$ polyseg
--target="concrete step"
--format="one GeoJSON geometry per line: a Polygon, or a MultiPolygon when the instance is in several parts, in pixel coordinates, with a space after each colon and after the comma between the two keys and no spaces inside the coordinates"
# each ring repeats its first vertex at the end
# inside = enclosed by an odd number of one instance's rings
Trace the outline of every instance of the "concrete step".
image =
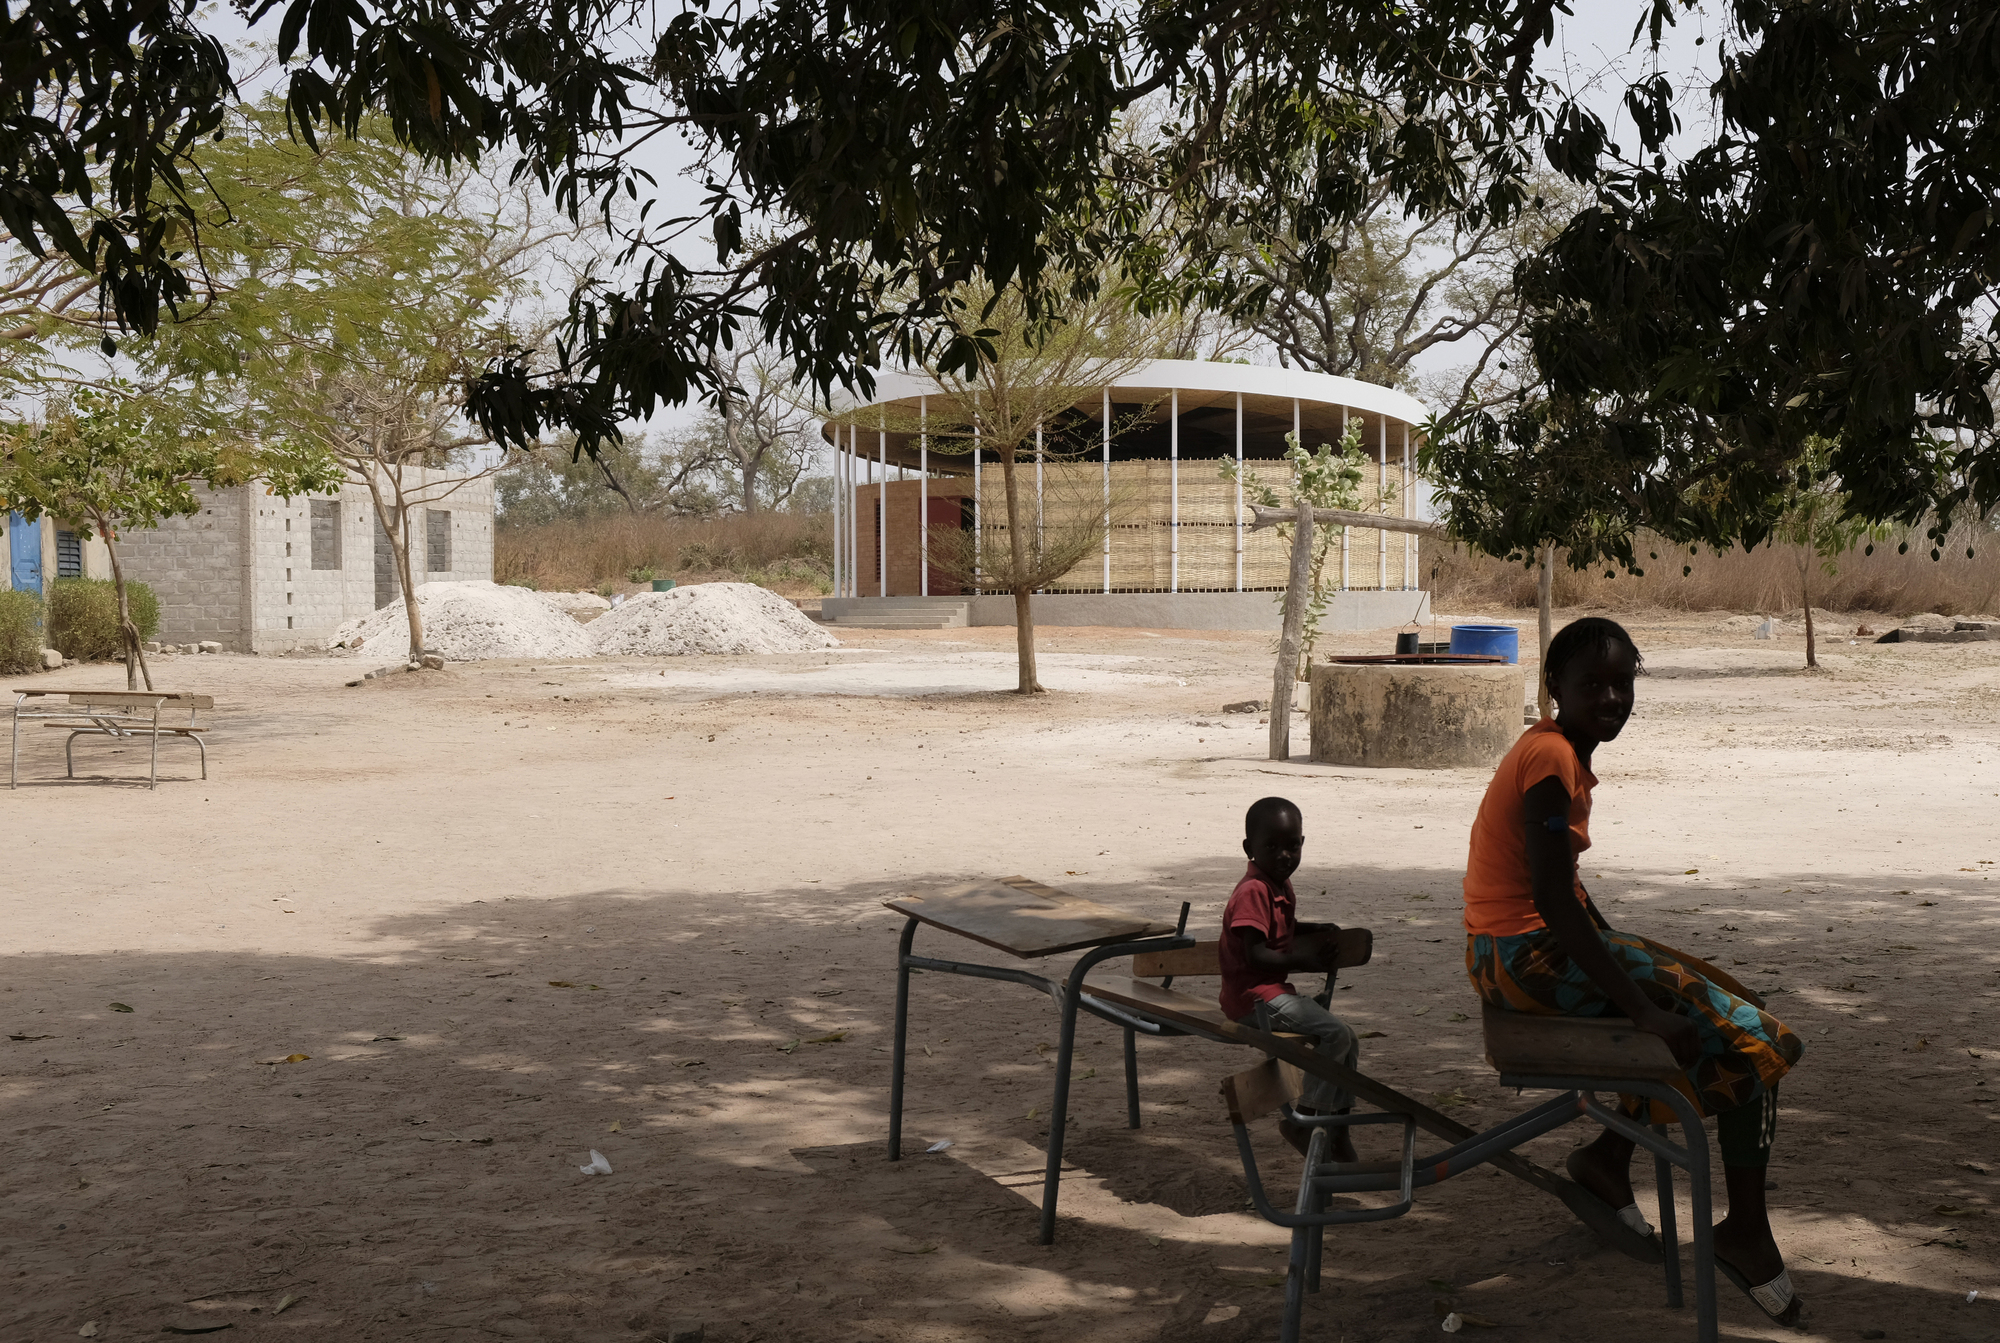
{"type": "Polygon", "coordinates": [[[910,611],[901,612],[855,613],[826,622],[832,627],[854,629],[931,629],[964,628],[968,622],[964,611],[910,611]]]}
{"type": "Polygon", "coordinates": [[[824,621],[830,626],[847,628],[898,629],[929,629],[964,628],[969,624],[970,604],[961,598],[877,597],[859,599],[824,621]]]}

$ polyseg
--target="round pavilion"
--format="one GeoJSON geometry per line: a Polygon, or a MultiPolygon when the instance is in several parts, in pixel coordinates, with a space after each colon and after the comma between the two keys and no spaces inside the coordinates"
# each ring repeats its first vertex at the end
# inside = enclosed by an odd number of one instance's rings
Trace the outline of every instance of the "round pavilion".
{"type": "MultiPolygon", "coordinates": [[[[1028,518],[1040,525],[1046,510],[1102,505],[1113,519],[1096,551],[1038,591],[1035,619],[1056,624],[1149,624],[1203,628],[1267,628],[1276,622],[1271,594],[1287,584],[1289,545],[1275,530],[1251,530],[1256,480],[1287,496],[1286,435],[1295,432],[1308,448],[1339,441],[1357,423],[1366,464],[1359,508],[1414,519],[1424,490],[1415,473],[1421,426],[1430,414],[1420,401],[1394,389],[1325,374],[1221,362],[1160,359],[1078,401],[1068,425],[1068,450],[1044,463],[1025,451],[1015,467],[1028,518]],[[1240,479],[1226,479],[1224,467],[1238,463],[1240,479]]],[[[926,427],[937,385],[920,376],[893,374],[878,379],[876,398],[821,428],[835,452],[835,595],[823,605],[830,615],[853,614],[860,598],[875,607],[950,598],[974,605],[971,624],[1011,623],[1011,606],[998,577],[1009,543],[1001,469],[991,453],[937,450],[926,427]],[[995,566],[970,578],[940,572],[930,552],[938,528],[969,530],[995,566]],[[867,428],[869,408],[883,407],[880,428],[867,428]]],[[[1358,527],[1343,529],[1339,552],[1340,594],[1325,622],[1332,627],[1381,626],[1411,619],[1419,573],[1418,537],[1358,527]]]]}

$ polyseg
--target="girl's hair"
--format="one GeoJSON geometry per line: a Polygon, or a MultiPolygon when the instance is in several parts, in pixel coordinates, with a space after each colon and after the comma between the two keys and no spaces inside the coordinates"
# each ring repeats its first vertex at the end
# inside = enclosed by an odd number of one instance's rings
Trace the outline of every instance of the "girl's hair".
{"type": "Polygon", "coordinates": [[[1613,620],[1600,617],[1586,617],[1572,622],[1553,636],[1544,661],[1543,670],[1544,682],[1553,695],[1558,677],[1565,667],[1581,653],[1604,655],[1621,646],[1631,651],[1636,669],[1643,670],[1643,658],[1628,632],[1613,620]]]}

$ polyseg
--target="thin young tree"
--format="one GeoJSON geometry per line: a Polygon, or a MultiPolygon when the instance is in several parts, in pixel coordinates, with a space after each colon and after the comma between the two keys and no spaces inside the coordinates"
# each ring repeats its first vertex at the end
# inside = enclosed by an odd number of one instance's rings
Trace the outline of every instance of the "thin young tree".
{"type": "MultiPolygon", "coordinates": [[[[1354,510],[1360,508],[1366,458],[1361,450],[1362,423],[1357,419],[1348,423],[1339,448],[1323,442],[1316,450],[1306,450],[1295,433],[1286,434],[1287,449],[1283,459],[1291,469],[1287,490],[1282,492],[1263,479],[1240,469],[1235,461],[1225,461],[1219,470],[1224,480],[1234,482],[1241,476],[1251,502],[1272,508],[1293,507],[1302,502],[1316,509],[1354,510]]],[[[1327,575],[1328,558],[1341,533],[1339,528],[1316,528],[1311,539],[1306,598],[1302,611],[1295,679],[1304,681],[1321,623],[1335,587],[1327,575]]],[[[1289,545],[1294,533],[1292,523],[1277,529],[1289,545]]],[[[1385,505],[1393,500],[1394,489],[1390,484],[1379,502],[1385,505]]]]}
{"type": "MultiPolygon", "coordinates": [[[[1100,493],[1086,500],[1079,473],[1070,468],[1101,432],[1094,417],[1078,408],[1095,404],[1101,390],[1177,347],[1183,320],[1176,312],[1141,314],[1120,285],[1105,283],[1088,299],[1075,301],[1057,317],[1037,318],[1015,288],[968,285],[958,297],[967,309],[983,312],[982,357],[974,370],[929,370],[938,390],[928,398],[925,424],[933,453],[970,455],[976,447],[1000,466],[1008,545],[997,566],[991,556],[963,554],[946,532],[933,532],[933,555],[980,586],[1001,586],[1013,596],[1017,634],[1018,694],[1044,693],[1038,678],[1032,598],[1035,591],[1058,580],[1098,547],[1124,502],[1115,495],[1107,509],[1100,493]],[[1021,477],[1037,451],[1043,453],[1044,505],[1039,515],[1021,477]],[[1052,480],[1058,507],[1047,507],[1052,480]]],[[[914,428],[872,409],[855,418],[864,427],[914,428]]]]}
{"type": "Polygon", "coordinates": [[[218,418],[263,425],[338,462],[352,479],[367,486],[408,613],[411,663],[424,652],[412,517],[498,468],[498,454],[477,455],[491,440],[461,412],[467,381],[510,347],[539,339],[553,320],[537,303],[544,283],[591,264],[580,224],[494,172],[440,170],[398,143],[386,125],[366,118],[318,152],[290,138],[282,106],[269,101],[234,109],[227,137],[190,152],[201,173],[192,187],[230,227],[210,230],[218,245],[204,272],[206,305],[186,321],[162,325],[151,338],[125,341],[120,355],[142,380],[218,418]]]}
{"type": "Polygon", "coordinates": [[[0,505],[32,520],[45,514],[68,521],[106,544],[116,593],[128,690],[153,689],[136,625],[132,619],[119,545],[123,531],[156,527],[167,518],[199,515],[204,504],[195,486],[222,489],[258,480],[271,493],[287,498],[337,487],[341,474],[337,465],[311,445],[289,440],[258,441],[245,434],[210,430],[181,418],[176,405],[137,395],[110,395],[87,387],[49,405],[40,423],[16,429],[0,441],[0,505]]]}
{"type": "Polygon", "coordinates": [[[1798,569],[1806,635],[1806,670],[1818,670],[1812,590],[1816,570],[1828,578],[1838,575],[1840,559],[1860,545],[1877,541],[1887,534],[1887,529],[1853,516],[1850,496],[1832,467],[1833,445],[1823,438],[1811,438],[1798,459],[1797,474],[1792,487],[1784,496],[1783,509],[1773,535],[1774,542],[1791,547],[1798,569]]]}

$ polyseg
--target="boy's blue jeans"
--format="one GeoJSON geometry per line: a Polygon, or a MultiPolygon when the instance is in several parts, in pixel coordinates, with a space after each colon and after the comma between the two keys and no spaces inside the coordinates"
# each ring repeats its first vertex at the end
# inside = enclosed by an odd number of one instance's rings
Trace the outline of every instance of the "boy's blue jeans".
{"type": "MultiPolygon", "coordinates": [[[[1351,1027],[1309,996],[1287,994],[1259,1004],[1257,1009],[1237,1023],[1272,1032],[1285,1032],[1312,1037],[1314,1052],[1349,1069],[1358,1069],[1359,1039],[1351,1027]]],[[[1299,1105],[1327,1114],[1348,1109],[1354,1104],[1352,1094],[1336,1084],[1307,1073],[1299,1105]]]]}

